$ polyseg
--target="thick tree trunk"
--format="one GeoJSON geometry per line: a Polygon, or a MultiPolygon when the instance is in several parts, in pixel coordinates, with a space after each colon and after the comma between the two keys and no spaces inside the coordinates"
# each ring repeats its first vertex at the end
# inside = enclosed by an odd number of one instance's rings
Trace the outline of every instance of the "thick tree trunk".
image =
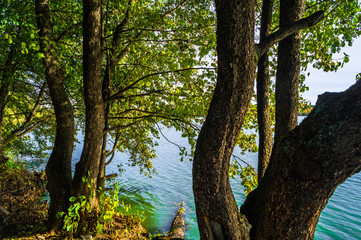
{"type": "MultiPolygon", "coordinates": [[[[275,139],[275,144],[277,144],[286,134],[297,126],[298,102],[298,93],[300,69],[300,54],[301,34],[298,32],[280,41],[278,49],[278,61],[276,77],[276,116],[275,139]]],[[[303,15],[305,6],[304,0],[296,0],[294,1],[284,0],[280,2],[280,29],[281,29],[301,19],[303,15]]]]}
{"type": "Polygon", "coordinates": [[[67,95],[63,83],[65,72],[59,66],[58,58],[53,54],[55,49],[52,43],[54,41],[49,4],[49,0],[36,0],[35,5],[40,41],[40,48],[44,55],[43,62],[46,69],[46,78],[55,112],[57,125],[56,130],[56,135],[54,147],[46,167],[46,172],[48,181],[47,188],[49,192],[51,200],[48,215],[48,224],[50,229],[55,229],[60,227],[61,221],[56,218],[56,214],[61,211],[66,212],[70,195],[71,183],[72,178],[71,169],[71,163],[74,141],[74,118],[72,105],[67,95]]]}
{"type": "MultiPolygon", "coordinates": [[[[258,117],[259,137],[258,167],[258,180],[259,182],[262,178],[268,165],[271,154],[273,143],[273,139],[271,127],[270,111],[269,106],[269,85],[270,81],[269,70],[269,66],[268,51],[260,57],[258,62],[257,75],[257,113],[258,117]]],[[[261,26],[260,33],[260,43],[261,45],[267,35],[269,35],[271,29],[273,8],[273,0],[264,0],[262,8],[261,26]]]]}
{"type": "Polygon", "coordinates": [[[197,216],[201,239],[211,240],[216,239],[247,239],[250,225],[237,209],[238,208],[231,190],[228,175],[229,161],[249,105],[253,90],[255,67],[256,69],[254,42],[254,1],[217,0],[216,7],[218,20],[217,27],[218,75],[216,87],[207,117],[198,137],[193,165],[193,187],[197,216]]]}
{"type": "Polygon", "coordinates": [[[279,144],[272,155],[270,163],[262,182],[257,189],[248,196],[245,203],[242,207],[242,212],[245,213],[252,226],[252,239],[313,239],[314,233],[319,216],[336,187],[353,174],[361,171],[361,82],[357,82],[354,86],[342,93],[326,93],[320,96],[315,108],[307,118],[286,137],[279,144]]]}
{"type": "Polygon", "coordinates": [[[8,159],[5,155],[5,138],[3,134],[3,125],[5,117],[5,110],[9,95],[10,90],[10,86],[11,80],[16,70],[14,64],[12,63],[14,56],[15,53],[14,46],[9,53],[7,57],[7,59],[5,63],[5,67],[3,68],[1,76],[0,89],[0,163],[5,163],[8,159]]]}
{"type": "Polygon", "coordinates": [[[4,147],[5,142],[3,132],[3,125],[5,114],[5,107],[7,102],[8,96],[10,89],[10,83],[6,78],[5,74],[4,72],[1,80],[2,80],[0,87],[0,163],[3,163],[7,161],[8,160],[6,156],[5,155],[5,145],[4,147]]]}
{"type": "Polygon", "coordinates": [[[80,161],[76,164],[76,168],[73,183],[73,195],[95,196],[95,191],[97,187],[97,181],[101,157],[104,122],[104,104],[102,94],[102,84],[101,71],[102,63],[101,40],[101,0],[91,0],[87,1],[83,1],[83,54],[84,94],[86,110],[86,123],[84,143],[83,149],[80,161]],[[89,181],[93,181],[93,185],[91,189],[87,188],[87,183],[82,181],[82,177],[86,177],[89,181]]]}

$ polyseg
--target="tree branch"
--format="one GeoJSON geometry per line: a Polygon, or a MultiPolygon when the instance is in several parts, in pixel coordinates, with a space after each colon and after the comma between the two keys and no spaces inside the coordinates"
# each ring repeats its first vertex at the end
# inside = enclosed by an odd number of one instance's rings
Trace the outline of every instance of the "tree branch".
{"type": "Polygon", "coordinates": [[[173,13],[187,2],[189,0],[185,0],[183,1],[174,8],[166,12],[165,13],[163,16],[163,18],[165,18],[169,16],[169,15],[173,13]]]}
{"type": "Polygon", "coordinates": [[[105,163],[106,166],[110,164],[112,161],[115,155],[116,149],[116,147],[118,143],[120,137],[120,133],[119,132],[116,134],[116,138],[113,145],[112,151],[110,151],[107,155],[106,153],[106,157],[107,159],[110,155],[110,159],[105,163]]]}
{"type": "Polygon", "coordinates": [[[21,137],[34,130],[35,128],[51,119],[52,117],[52,115],[51,115],[47,117],[46,118],[35,123],[33,125],[26,129],[22,129],[24,130],[21,132],[19,132],[15,135],[12,134],[12,135],[3,142],[8,143],[21,137]]]}
{"type": "Polygon", "coordinates": [[[59,42],[61,40],[68,34],[73,30],[80,26],[82,26],[83,23],[81,22],[74,24],[69,27],[62,32],[59,36],[60,37],[56,38],[55,42],[59,42]]]}
{"type": "Polygon", "coordinates": [[[117,98],[121,97],[122,94],[130,89],[138,83],[143,80],[150,77],[164,74],[182,72],[182,71],[195,70],[214,70],[217,68],[211,68],[197,67],[195,68],[189,68],[174,70],[172,72],[172,70],[160,72],[152,73],[142,77],[132,83],[126,87],[120,90],[116,93],[109,97],[110,98],[105,99],[105,104],[109,103],[117,98]]]}
{"type": "Polygon", "coordinates": [[[45,91],[46,83],[44,83],[41,88],[37,99],[33,108],[29,114],[25,121],[19,128],[14,130],[10,135],[8,138],[8,139],[13,140],[14,137],[17,138],[16,136],[18,135],[25,130],[29,123],[30,123],[33,121],[35,114],[37,110],[40,106],[45,91]]]}
{"type": "Polygon", "coordinates": [[[258,44],[256,44],[256,48],[257,58],[262,55],[270,48],[276,43],[280,41],[288,36],[301,30],[305,28],[313,26],[319,22],[324,18],[324,11],[319,11],[307,17],[293,23],[271,34],[267,37],[265,39],[262,43],[258,44]]]}
{"type": "Polygon", "coordinates": [[[112,131],[116,130],[123,129],[133,126],[141,121],[136,121],[131,123],[123,125],[118,125],[114,127],[112,127],[108,129],[104,130],[104,134],[105,134],[112,131]]]}

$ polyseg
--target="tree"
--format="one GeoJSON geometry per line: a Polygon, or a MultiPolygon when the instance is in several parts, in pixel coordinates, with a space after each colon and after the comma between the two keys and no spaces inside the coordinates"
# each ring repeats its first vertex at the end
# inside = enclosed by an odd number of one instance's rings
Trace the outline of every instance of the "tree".
{"type": "MultiPolygon", "coordinates": [[[[262,178],[267,168],[272,149],[273,138],[272,136],[269,101],[270,76],[269,71],[269,60],[268,55],[269,51],[261,56],[258,62],[257,71],[257,115],[259,131],[258,176],[258,182],[262,178]]],[[[262,43],[265,39],[271,32],[272,21],[273,5],[273,0],[264,0],[262,7],[261,25],[260,34],[260,43],[262,43]]]]}
{"type": "MultiPolygon", "coordinates": [[[[253,1],[245,1],[237,3],[230,1],[216,1],[217,20],[217,28],[218,76],[216,86],[206,119],[203,125],[197,142],[193,167],[193,187],[201,239],[248,239],[250,227],[245,216],[239,214],[229,184],[228,174],[229,160],[242,125],[251,97],[253,86],[253,74],[257,57],[262,55],[276,42],[306,27],[312,26],[322,18],[323,13],[317,12],[312,15],[282,27],[276,32],[269,35],[265,40],[255,47],[253,42],[254,32],[253,34],[254,20],[253,10],[254,8],[253,1]]],[[[263,221],[260,219],[259,227],[262,228],[263,221]]],[[[260,182],[266,185],[266,180],[260,182]]],[[[289,226],[283,223],[283,227],[289,226]]],[[[281,218],[281,215],[276,215],[281,218]]]]}
{"type": "MultiPolygon", "coordinates": [[[[278,60],[276,78],[276,115],[275,138],[275,145],[279,142],[282,137],[297,126],[298,104],[298,97],[299,79],[301,63],[300,56],[301,34],[297,32],[280,41],[278,48],[278,60]]],[[[280,29],[302,18],[304,14],[305,4],[305,0],[300,0],[298,1],[280,1],[280,29]]]]}
{"type": "Polygon", "coordinates": [[[245,218],[241,216],[230,187],[228,175],[229,161],[246,113],[252,95],[254,72],[256,67],[254,59],[255,55],[254,36],[254,1],[216,1],[217,22],[218,77],[213,97],[209,107],[208,114],[199,134],[197,142],[193,165],[193,190],[195,199],[197,218],[201,239],[246,239],[250,227],[245,218]]]}
{"type": "Polygon", "coordinates": [[[253,239],[312,239],[319,216],[336,187],[352,175],[361,170],[360,145],[360,101],[361,81],[357,83],[344,92],[338,93],[326,93],[320,96],[315,108],[305,120],[289,134],[285,138],[272,154],[271,161],[264,178],[257,189],[248,196],[245,203],[242,207],[242,211],[247,217],[252,226],[251,235],[253,239]]]}
{"type": "Polygon", "coordinates": [[[102,34],[101,17],[101,0],[83,1],[83,59],[84,93],[86,113],[86,119],[84,145],[80,161],[77,163],[73,182],[72,195],[77,196],[83,195],[89,197],[93,194],[94,197],[97,189],[96,183],[98,175],[101,156],[102,145],[104,124],[104,105],[102,91],[102,81],[101,72],[102,68],[101,39],[102,34]],[[89,190],[88,183],[82,180],[83,177],[87,177],[96,185],[89,190]]]}
{"type": "Polygon", "coordinates": [[[56,118],[56,133],[54,146],[46,167],[46,173],[48,181],[47,186],[51,200],[48,216],[48,225],[51,230],[59,228],[61,223],[56,216],[58,212],[66,212],[68,205],[68,200],[70,197],[70,190],[72,183],[71,163],[74,143],[74,120],[73,107],[68,97],[64,86],[65,72],[61,67],[58,59],[55,53],[55,41],[51,19],[48,0],[35,0],[35,9],[39,31],[40,46],[41,50],[44,55],[43,62],[46,69],[46,78],[55,112],[56,118]]]}
{"type": "MultiPolygon", "coordinates": [[[[345,52],[342,57],[332,57],[336,54],[341,52],[343,46],[347,45],[351,46],[354,38],[360,34],[360,16],[356,13],[360,11],[360,7],[357,1],[315,1],[307,0],[305,2],[307,10],[305,14],[308,16],[321,9],[329,9],[324,20],[317,26],[305,29],[301,33],[302,39],[299,52],[300,60],[291,59],[287,60],[291,55],[287,54],[282,58],[285,59],[278,64],[278,46],[272,47],[269,53],[270,60],[268,65],[264,65],[263,57],[260,57],[257,72],[258,77],[257,84],[257,105],[258,125],[254,122],[255,108],[254,104],[252,104],[248,114],[243,128],[249,130],[258,130],[259,136],[259,144],[258,148],[259,166],[258,169],[261,177],[270,155],[270,150],[272,147],[272,135],[271,130],[274,131],[275,107],[275,98],[277,98],[280,104],[277,108],[279,112],[282,105],[285,112],[277,116],[279,123],[277,129],[282,130],[284,126],[288,126],[288,123],[280,124],[282,114],[285,121],[288,117],[294,120],[290,127],[292,128],[296,125],[295,118],[297,111],[301,112],[310,107],[310,103],[300,95],[297,98],[297,84],[299,94],[309,89],[304,84],[305,78],[310,74],[306,68],[311,65],[325,71],[335,71],[348,62],[348,56],[345,52]],[[301,75],[290,76],[286,78],[284,72],[290,74],[289,62],[298,62],[299,66],[294,66],[295,69],[301,69],[301,75]],[[267,66],[269,69],[269,78],[265,83],[271,82],[268,88],[268,92],[263,85],[263,77],[268,75],[262,70],[267,66]],[[276,73],[279,82],[276,92],[281,93],[280,88],[287,92],[288,97],[282,93],[275,97],[276,73]],[[290,86],[294,86],[292,92],[290,86]],[[289,86],[283,87],[280,84],[289,86]],[[289,94],[293,92],[293,97],[289,94]],[[269,111],[271,116],[267,116],[269,111]],[[269,110],[266,104],[269,104],[269,110]],[[286,83],[292,80],[291,83],[286,83]],[[290,111],[292,108],[292,115],[290,111]]],[[[250,151],[255,152],[257,148],[255,145],[256,138],[254,133],[246,135],[243,131],[237,144],[244,151],[250,151]]],[[[262,13],[260,7],[256,7],[256,27],[260,28],[256,35],[262,38],[264,31],[262,25],[263,21],[266,17],[266,10],[271,11],[268,7],[263,9],[268,1],[263,1],[262,13]],[[261,21],[258,20],[261,15],[261,21]]],[[[271,12],[272,19],[269,23],[272,30],[267,34],[270,34],[279,28],[280,16],[280,6],[279,1],[275,1],[273,13],[271,12]]],[[[281,16],[292,19],[282,20],[287,23],[291,22],[295,15],[287,17],[287,13],[281,16]]],[[[294,1],[293,4],[303,4],[299,1],[294,1]]]]}
{"type": "MultiPolygon", "coordinates": [[[[150,175],[153,170],[152,159],[156,156],[153,149],[156,144],[153,139],[161,133],[160,123],[183,131],[193,145],[197,130],[194,124],[202,120],[212,88],[213,67],[202,67],[206,61],[202,59],[214,47],[213,34],[207,34],[215,29],[212,23],[213,15],[204,14],[210,12],[208,3],[203,5],[192,1],[183,1],[141,2],[137,1],[103,2],[99,1],[85,2],[81,7],[78,2],[37,0],[35,12],[38,20],[39,36],[49,90],[56,84],[59,94],[52,97],[58,125],[56,139],[52,155],[48,164],[49,188],[51,199],[58,194],[60,189],[51,188],[61,181],[64,194],[57,200],[51,201],[49,220],[55,226],[62,221],[56,219],[56,211],[63,211],[68,205],[69,192],[75,196],[83,195],[89,198],[96,195],[96,190],[102,191],[104,186],[106,165],[111,162],[116,150],[129,151],[131,155],[131,164],[140,166],[141,170],[150,175]],[[66,129],[74,129],[74,121],[81,127],[85,124],[85,138],[81,159],[76,165],[74,179],[69,178],[71,171],[71,147],[74,141],[74,132],[66,129]],[[194,5],[199,9],[200,17],[195,10],[189,11],[194,5]],[[64,154],[62,158],[55,157],[57,152],[64,154]],[[113,146],[108,150],[110,140],[114,140],[113,146]],[[67,135],[60,145],[58,139],[67,135]],[[198,50],[200,54],[199,59],[194,59],[198,50]],[[80,49],[79,38],[84,49],[80,49]],[[84,95],[78,90],[84,88],[84,95]],[[83,31],[79,34],[80,25],[83,31]],[[57,151],[58,147],[65,150],[57,151]],[[190,28],[188,22],[193,22],[190,28]]],[[[180,148],[182,155],[188,154],[184,149],[180,148]]],[[[93,207],[98,199],[93,197],[93,207]]]]}

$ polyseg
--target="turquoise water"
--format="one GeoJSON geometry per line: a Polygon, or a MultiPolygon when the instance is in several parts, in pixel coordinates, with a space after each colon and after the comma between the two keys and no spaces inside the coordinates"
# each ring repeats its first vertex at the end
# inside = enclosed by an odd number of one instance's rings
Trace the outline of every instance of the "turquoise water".
{"type": "MultiPolygon", "coordinates": [[[[154,166],[159,172],[151,178],[139,174],[139,169],[136,167],[130,167],[126,165],[128,157],[126,154],[117,153],[116,157],[106,171],[110,173],[118,172],[117,164],[122,163],[125,170],[117,180],[122,187],[121,190],[123,194],[122,199],[126,204],[131,204],[133,211],[143,212],[147,220],[146,225],[149,230],[153,232],[161,232],[168,231],[172,220],[180,202],[184,201],[186,210],[186,219],[187,225],[186,238],[195,240],[199,238],[197,227],[195,210],[192,189],[192,163],[188,161],[179,162],[178,147],[171,144],[164,139],[159,139],[159,146],[156,148],[158,157],[154,161],[154,166]]],[[[359,189],[361,189],[361,175],[357,174],[338,187],[328,204],[322,213],[320,219],[315,235],[315,239],[325,240],[332,239],[361,239],[361,214],[359,207],[361,196],[359,189]]],[[[239,179],[231,179],[231,185],[237,202],[240,206],[245,198],[239,179]]],[[[164,132],[168,139],[184,146],[188,145],[186,139],[181,138],[180,133],[170,129],[165,129],[164,132]]],[[[256,165],[257,154],[249,154],[242,157],[254,166],[256,165]]],[[[78,147],[73,157],[76,159],[81,155],[78,147]]]]}

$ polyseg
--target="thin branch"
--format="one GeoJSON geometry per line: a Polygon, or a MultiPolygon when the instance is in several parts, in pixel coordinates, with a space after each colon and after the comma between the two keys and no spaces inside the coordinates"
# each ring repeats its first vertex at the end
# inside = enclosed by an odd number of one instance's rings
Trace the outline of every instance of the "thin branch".
{"type": "Polygon", "coordinates": [[[324,18],[324,11],[319,11],[307,17],[302,19],[282,28],[266,37],[264,42],[259,44],[256,44],[256,48],[257,56],[261,56],[270,48],[276,43],[288,36],[301,30],[305,28],[313,26],[319,22],[324,18]]]}
{"type": "Polygon", "coordinates": [[[59,36],[60,37],[56,38],[55,42],[59,42],[61,40],[68,34],[73,30],[82,25],[84,23],[80,22],[75,24],[74,24],[69,27],[62,32],[59,36]]]}
{"type": "Polygon", "coordinates": [[[111,96],[107,99],[105,99],[105,103],[108,103],[116,99],[117,98],[121,97],[122,94],[130,89],[138,83],[143,80],[150,77],[164,74],[181,72],[185,71],[194,70],[214,70],[217,68],[209,68],[201,67],[198,67],[194,68],[187,68],[175,70],[172,71],[172,70],[160,72],[152,73],[142,77],[132,83],[111,96]]]}
{"type": "Polygon", "coordinates": [[[125,96],[120,96],[116,98],[115,98],[111,100],[120,99],[126,99],[138,97],[142,97],[149,96],[154,94],[158,94],[163,92],[166,90],[153,90],[155,91],[151,91],[143,93],[133,95],[125,96]]]}
{"type": "MultiPolygon", "coordinates": [[[[20,137],[24,135],[22,132],[26,131],[25,132],[25,134],[29,131],[25,129],[28,127],[28,126],[33,120],[35,116],[37,109],[39,108],[42,101],[46,86],[46,83],[44,83],[41,88],[36,101],[33,108],[26,119],[24,123],[18,128],[11,132],[11,133],[9,136],[7,141],[11,141],[20,137]]],[[[33,128],[30,128],[31,130],[36,129],[34,128],[43,122],[41,121],[37,123],[39,124],[34,124],[37,125],[33,128]]]]}
{"type": "Polygon", "coordinates": [[[110,155],[111,156],[109,160],[105,163],[106,166],[110,164],[112,161],[115,155],[116,149],[116,147],[118,143],[120,137],[120,133],[119,131],[116,135],[116,137],[115,141],[113,145],[112,151],[108,154],[106,156],[107,159],[110,155]]]}
{"type": "Polygon", "coordinates": [[[168,142],[178,147],[181,152],[184,148],[185,147],[180,146],[180,145],[173,142],[168,139],[163,133],[160,127],[156,121],[155,123],[156,125],[163,138],[168,142]]]}
{"type": "Polygon", "coordinates": [[[241,165],[237,160],[238,160],[246,164],[247,166],[252,167],[250,164],[243,160],[239,157],[234,154],[232,154],[232,157],[236,159],[237,163],[240,167],[241,165]]]}
{"type": "MultiPolygon", "coordinates": [[[[133,108],[129,109],[128,109],[122,112],[121,112],[117,114],[122,115],[128,113],[132,111],[135,111],[143,113],[153,114],[157,114],[160,112],[153,112],[139,109],[133,108]]],[[[110,118],[112,117],[116,117],[114,116],[109,116],[110,118]]]]}
{"type": "Polygon", "coordinates": [[[37,127],[42,124],[48,121],[52,118],[52,114],[44,119],[33,124],[33,125],[21,132],[16,135],[11,135],[9,138],[5,139],[5,143],[8,143],[21,137],[32,131],[37,127]]]}
{"type": "Polygon", "coordinates": [[[160,40],[154,39],[139,39],[134,41],[143,42],[153,42],[160,43],[177,42],[186,42],[188,43],[192,40],[197,39],[196,36],[195,38],[185,39],[164,39],[160,40]]]}
{"type": "Polygon", "coordinates": [[[188,0],[185,0],[183,1],[174,8],[166,12],[165,13],[163,16],[163,18],[165,18],[169,16],[169,15],[173,13],[186,3],[188,0]]]}
{"type": "Polygon", "coordinates": [[[114,127],[112,127],[108,129],[104,130],[104,134],[105,134],[112,131],[123,129],[133,126],[140,122],[141,121],[137,121],[124,125],[118,125],[114,127]]]}

